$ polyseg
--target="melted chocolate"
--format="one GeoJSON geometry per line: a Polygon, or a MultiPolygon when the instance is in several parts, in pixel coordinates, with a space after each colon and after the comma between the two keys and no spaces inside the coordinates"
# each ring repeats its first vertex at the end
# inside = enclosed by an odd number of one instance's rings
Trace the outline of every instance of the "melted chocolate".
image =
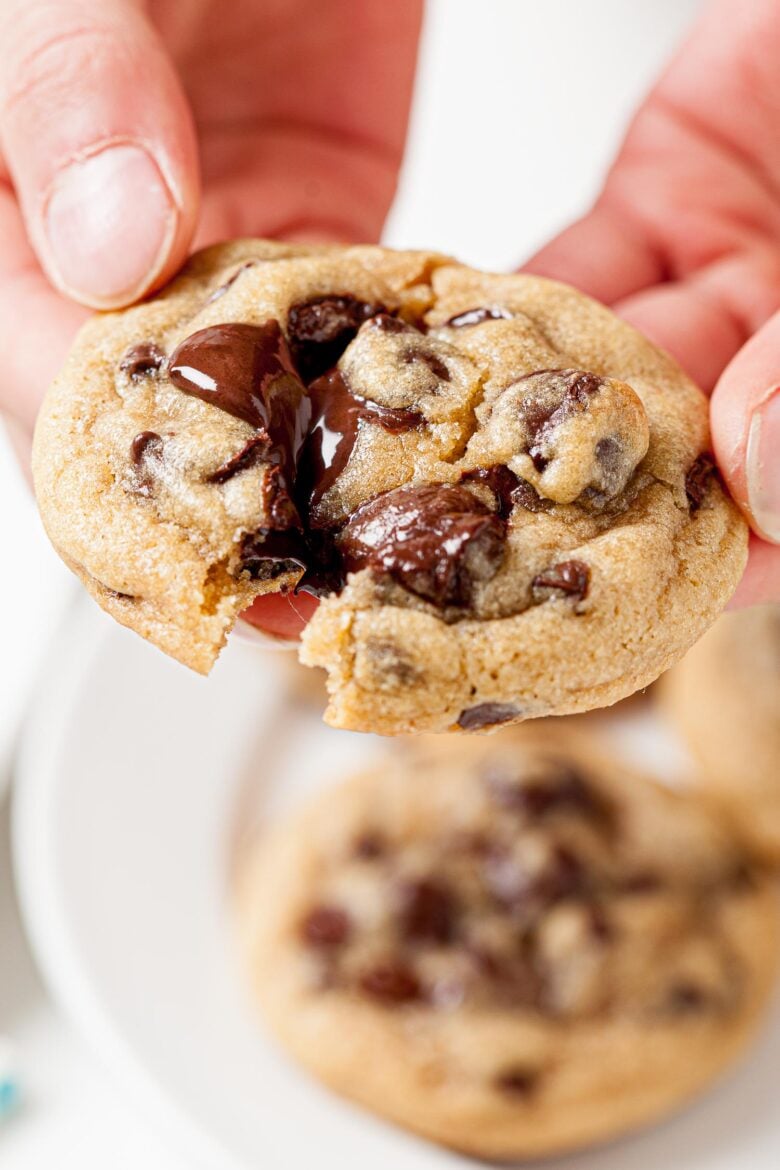
{"type": "Polygon", "coordinates": [[[136,381],[148,376],[156,375],[165,363],[165,354],[155,343],[147,342],[132,346],[125,354],[120,362],[120,370],[132,380],[136,381]]]}
{"type": "Polygon", "coordinates": [[[208,476],[207,483],[223,484],[236,475],[262,462],[266,459],[269,446],[268,439],[264,433],[250,439],[241,450],[227,460],[208,476]]]}
{"type": "Polygon", "coordinates": [[[425,420],[420,413],[410,409],[385,407],[352,393],[348,388],[340,372],[335,368],[310,385],[309,389],[312,411],[312,419],[301,461],[297,493],[299,503],[307,513],[316,507],[344,470],[356,442],[361,422],[375,423],[395,435],[421,427],[425,420]]]}
{"type": "Polygon", "coordinates": [[[164,444],[161,436],[155,432],[149,431],[144,431],[135,436],[130,446],[130,457],[134,467],[139,468],[146,458],[161,458],[164,444]]]}
{"type": "Polygon", "coordinates": [[[403,884],[399,891],[399,924],[404,940],[415,942],[422,941],[445,945],[453,941],[456,931],[457,906],[453,892],[448,886],[431,878],[420,878],[403,884]]]}
{"type": "Polygon", "coordinates": [[[511,319],[512,314],[501,307],[478,307],[458,314],[446,321],[445,325],[452,328],[458,328],[476,325],[489,320],[511,319]]]}
{"type": "Polygon", "coordinates": [[[328,295],[296,304],[290,309],[287,322],[287,331],[296,364],[306,382],[313,380],[335,365],[346,347],[352,341],[363,322],[385,311],[382,305],[365,303],[350,295],[328,295]]]}
{"type": "Polygon", "coordinates": [[[520,710],[517,706],[510,704],[487,702],[462,710],[456,724],[463,730],[479,730],[483,728],[508,722],[520,715],[520,710]]]}
{"type": "Polygon", "coordinates": [[[429,484],[401,487],[385,493],[364,504],[351,515],[336,542],[347,572],[370,568],[389,575],[410,591],[440,607],[468,605],[475,580],[487,580],[497,572],[504,555],[505,522],[460,485],[429,484]]]}

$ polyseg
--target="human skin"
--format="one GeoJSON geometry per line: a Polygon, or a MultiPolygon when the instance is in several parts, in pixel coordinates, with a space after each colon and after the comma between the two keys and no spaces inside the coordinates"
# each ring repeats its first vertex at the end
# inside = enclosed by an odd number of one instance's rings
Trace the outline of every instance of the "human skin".
{"type": "MultiPolygon", "coordinates": [[[[376,240],[395,189],[404,144],[421,14],[421,0],[229,0],[0,0],[0,346],[5,358],[0,403],[23,461],[41,396],[90,308],[118,308],[159,287],[177,270],[192,247],[239,234],[296,239],[376,240]]],[[[780,8],[774,0],[712,0],[666,72],[641,106],[594,208],[539,252],[526,269],[568,281],[604,301],[673,354],[712,397],[713,442],[722,475],[753,528],[749,566],[734,602],[780,600],[780,373],[780,77],[780,8]]],[[[256,601],[248,619],[279,634],[294,634],[302,627],[302,608],[276,597],[256,601]]]]}

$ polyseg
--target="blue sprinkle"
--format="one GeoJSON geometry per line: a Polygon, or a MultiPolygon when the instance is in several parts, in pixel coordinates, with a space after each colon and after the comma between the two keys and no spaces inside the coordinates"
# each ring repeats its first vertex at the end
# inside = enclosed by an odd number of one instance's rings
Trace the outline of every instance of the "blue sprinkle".
{"type": "Polygon", "coordinates": [[[4,1080],[0,1080],[0,1119],[15,1109],[19,1102],[20,1095],[18,1083],[9,1079],[4,1080]]]}

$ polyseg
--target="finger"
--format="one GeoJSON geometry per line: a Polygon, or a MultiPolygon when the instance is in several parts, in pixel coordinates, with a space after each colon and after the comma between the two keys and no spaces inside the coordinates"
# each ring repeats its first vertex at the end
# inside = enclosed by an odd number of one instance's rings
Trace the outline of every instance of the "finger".
{"type": "Polygon", "coordinates": [[[746,571],[737,589],[728,606],[729,609],[737,609],[758,604],[780,602],[780,549],[773,545],[751,534],[749,559],[746,571]]]}
{"type": "Polygon", "coordinates": [[[29,236],[40,261],[53,283],[69,296],[92,307],[107,308],[128,304],[170,277],[185,257],[195,226],[199,190],[195,134],[187,103],[175,72],[160,41],[135,0],[0,0],[0,148],[20,202],[29,236]]]}
{"type": "Polygon", "coordinates": [[[640,227],[631,223],[605,204],[597,204],[593,211],[566,229],[542,249],[523,266],[523,271],[569,283],[608,305],[661,281],[666,276],[663,257],[640,227]]]}
{"type": "Polygon", "coordinates": [[[25,234],[18,205],[10,189],[0,184],[0,352],[3,356],[2,379],[0,383],[0,410],[15,419],[30,435],[43,394],[62,363],[76,331],[89,314],[87,310],[60,295],[45,278],[25,234]]]}
{"type": "Polygon", "coordinates": [[[711,413],[714,447],[721,468],[732,494],[747,516],[755,532],[769,541],[780,545],[780,313],[778,313],[742,348],[724,372],[714,392],[711,413]]]}

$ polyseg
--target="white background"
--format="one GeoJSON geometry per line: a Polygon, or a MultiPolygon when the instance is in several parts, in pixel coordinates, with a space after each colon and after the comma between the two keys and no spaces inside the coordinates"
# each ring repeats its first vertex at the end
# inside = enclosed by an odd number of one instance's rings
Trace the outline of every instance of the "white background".
{"type": "MultiPolygon", "coordinates": [[[[429,7],[409,152],[399,197],[388,226],[387,241],[395,245],[435,247],[483,267],[508,268],[589,205],[633,110],[701,5],[698,0],[434,0],[429,7]]],[[[10,889],[6,816],[0,816],[0,1033],[11,1033],[19,1045],[29,1092],[28,1106],[0,1132],[0,1166],[5,1170],[43,1170],[55,1165],[90,1170],[179,1167],[177,1159],[143,1126],[49,1006],[24,944],[10,889]]],[[[0,706],[0,771],[36,669],[45,662],[46,643],[71,590],[70,578],[47,545],[22,478],[0,438],[0,706]]]]}

